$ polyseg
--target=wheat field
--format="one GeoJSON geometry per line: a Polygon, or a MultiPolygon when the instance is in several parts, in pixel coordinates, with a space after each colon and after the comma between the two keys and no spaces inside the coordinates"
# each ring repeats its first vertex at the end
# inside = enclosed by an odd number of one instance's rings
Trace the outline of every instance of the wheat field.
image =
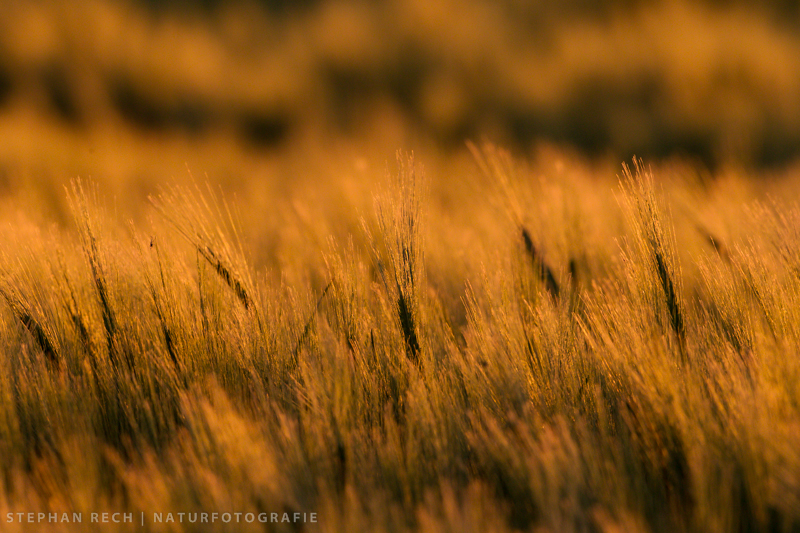
{"type": "Polygon", "coordinates": [[[186,178],[153,190],[134,215],[122,214],[97,181],[73,180],[63,191],[68,220],[46,224],[31,211],[7,210],[0,245],[0,511],[4,531],[249,531],[699,531],[796,531],[800,524],[800,415],[799,212],[792,171],[759,180],[732,168],[711,175],[679,162],[654,166],[637,159],[619,167],[594,165],[553,149],[525,159],[490,144],[473,145],[451,159],[399,153],[381,169],[358,159],[331,178],[322,191],[309,188],[244,196],[228,194],[209,178],[186,178]],[[199,523],[202,512],[263,515],[268,523],[199,523]],[[41,513],[83,513],[83,523],[30,524],[24,513],[41,513]],[[91,513],[133,513],[133,523],[89,524],[91,513]]]}
{"type": "Polygon", "coordinates": [[[0,0],[0,532],[271,532],[800,533],[800,70],[800,3],[793,0],[598,0],[0,0]]]}

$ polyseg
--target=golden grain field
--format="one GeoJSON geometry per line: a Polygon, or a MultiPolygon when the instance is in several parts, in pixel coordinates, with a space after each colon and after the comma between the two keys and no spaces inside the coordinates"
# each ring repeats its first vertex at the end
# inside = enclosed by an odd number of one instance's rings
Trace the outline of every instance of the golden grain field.
{"type": "Polygon", "coordinates": [[[793,160],[800,142],[800,78],[788,67],[800,54],[791,5],[778,24],[765,6],[641,2],[628,10],[608,1],[584,18],[542,3],[424,2],[321,2],[288,14],[247,3],[196,10],[148,10],[140,3],[91,0],[73,9],[67,1],[9,2],[0,21],[0,531],[611,532],[794,532],[800,529],[800,172],[793,160]],[[686,28],[689,44],[668,34],[675,25],[686,28]],[[540,41],[529,40],[533,20],[541,22],[540,41]],[[750,40],[725,40],[730,30],[750,40]]]}

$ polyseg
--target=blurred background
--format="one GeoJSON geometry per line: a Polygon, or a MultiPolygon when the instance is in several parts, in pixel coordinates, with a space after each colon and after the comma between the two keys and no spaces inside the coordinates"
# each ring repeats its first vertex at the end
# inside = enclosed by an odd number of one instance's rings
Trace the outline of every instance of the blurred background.
{"type": "MultiPolygon", "coordinates": [[[[0,0],[0,193],[43,182],[62,197],[59,185],[80,174],[123,185],[129,195],[151,183],[192,170],[221,181],[250,179],[261,171],[288,175],[309,171],[307,160],[342,145],[361,147],[363,154],[355,166],[392,159],[395,148],[415,148],[445,153],[464,150],[464,140],[485,138],[523,153],[543,144],[559,146],[588,158],[608,158],[616,164],[635,155],[647,158],[685,157],[711,168],[727,162],[755,169],[783,167],[800,155],[800,3],[792,0],[491,0],[81,0],[0,0]],[[293,162],[277,172],[276,161],[293,162]]],[[[50,195],[46,186],[35,194],[50,195]]]]}

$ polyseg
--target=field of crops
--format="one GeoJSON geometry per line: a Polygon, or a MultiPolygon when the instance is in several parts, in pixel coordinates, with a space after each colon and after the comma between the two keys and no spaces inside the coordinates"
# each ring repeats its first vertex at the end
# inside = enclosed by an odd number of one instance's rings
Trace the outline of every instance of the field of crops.
{"type": "MultiPolygon", "coordinates": [[[[0,321],[0,416],[2,484],[0,513],[54,512],[133,512],[135,517],[172,512],[317,513],[318,522],[302,524],[303,531],[759,531],[793,531],[800,522],[800,457],[796,445],[800,423],[800,330],[796,191],[787,177],[757,183],[734,172],[710,176],[676,164],[653,169],[638,160],[615,175],[547,152],[527,164],[488,144],[472,148],[471,160],[441,162],[430,168],[413,156],[400,154],[384,174],[359,165],[326,184],[324,196],[276,193],[265,198],[227,199],[207,181],[169,186],[152,195],[144,222],[126,221],[91,181],[74,181],[64,193],[73,219],[65,226],[42,227],[17,214],[3,232],[0,321]]],[[[176,530],[238,530],[248,524],[186,524],[176,530]]],[[[270,526],[287,532],[298,523],[270,526]]]]}
{"type": "Polygon", "coordinates": [[[42,0],[4,3],[0,26],[0,532],[42,531],[567,532],[799,532],[800,522],[800,77],[800,16],[794,2],[581,1],[543,2],[457,0],[164,2],[42,0]]]}

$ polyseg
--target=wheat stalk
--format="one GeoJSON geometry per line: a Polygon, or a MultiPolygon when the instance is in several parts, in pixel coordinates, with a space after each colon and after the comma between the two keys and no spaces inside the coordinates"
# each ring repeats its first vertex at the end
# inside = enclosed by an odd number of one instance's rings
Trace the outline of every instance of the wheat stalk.
{"type": "Polygon", "coordinates": [[[537,250],[527,229],[523,226],[521,229],[521,234],[526,251],[531,260],[532,265],[538,277],[552,297],[557,300],[560,295],[560,287],[551,268],[546,264],[542,256],[537,250]]]}
{"type": "Polygon", "coordinates": [[[33,317],[32,310],[25,304],[21,298],[12,295],[0,286],[0,294],[4,298],[14,314],[32,337],[53,368],[58,369],[61,364],[61,358],[53,343],[42,325],[33,317]]]}

